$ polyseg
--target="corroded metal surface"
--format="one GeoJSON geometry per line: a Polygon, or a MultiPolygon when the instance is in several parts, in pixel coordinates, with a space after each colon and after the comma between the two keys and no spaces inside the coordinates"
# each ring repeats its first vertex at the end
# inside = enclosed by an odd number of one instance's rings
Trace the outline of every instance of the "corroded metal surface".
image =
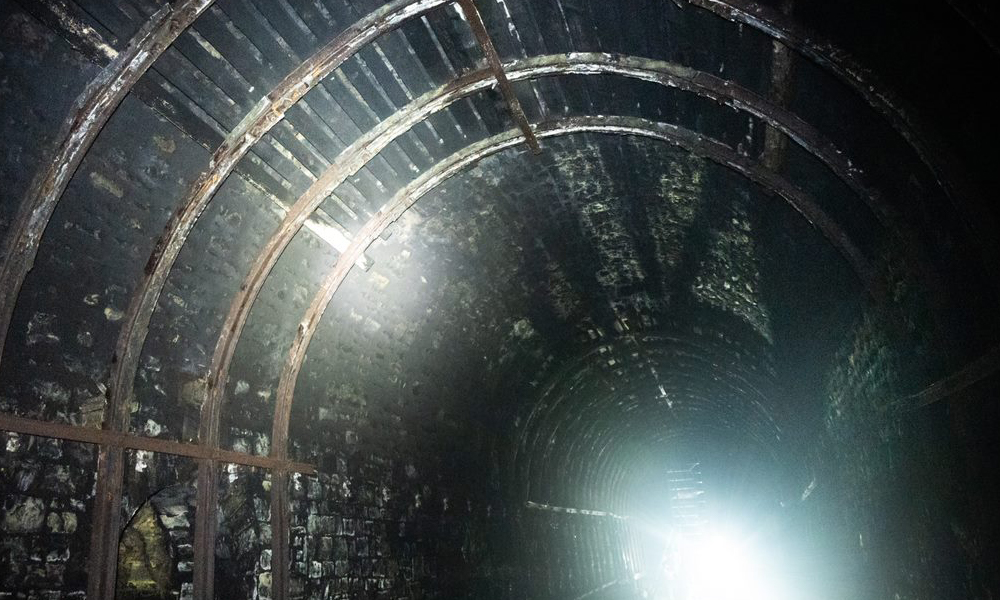
{"type": "MultiPolygon", "coordinates": [[[[422,175],[402,189],[365,224],[325,278],[302,319],[283,368],[278,388],[272,435],[272,448],[282,457],[286,451],[290,415],[296,382],[312,338],[328,305],[358,258],[381,233],[425,194],[470,165],[523,141],[519,130],[511,130],[469,146],[422,175]]],[[[877,299],[885,293],[875,283],[872,266],[839,227],[818,205],[815,200],[758,162],[741,155],[722,143],[674,125],[630,117],[597,116],[572,118],[540,124],[535,129],[537,135],[542,138],[585,132],[648,137],[674,145],[733,170],[784,200],[822,233],[839,251],[871,295],[877,299]]]]}
{"type": "Polygon", "coordinates": [[[217,512],[218,484],[219,471],[217,462],[210,458],[199,460],[198,467],[196,507],[193,547],[200,565],[196,562],[194,567],[192,584],[196,598],[206,600],[215,599],[214,582],[215,584],[214,558],[218,524],[217,512]]]}
{"type": "Polygon", "coordinates": [[[276,470],[271,473],[271,496],[272,566],[272,599],[277,600],[285,600],[289,595],[289,567],[291,563],[291,558],[289,549],[290,523],[290,514],[291,510],[288,495],[288,487],[289,483],[288,472],[284,470],[276,470]]]}
{"type": "MultiPolygon", "coordinates": [[[[140,354],[146,338],[149,322],[157,300],[172,266],[195,222],[239,161],[253,145],[284,117],[285,112],[325,77],[372,40],[408,20],[448,3],[448,0],[397,0],[361,19],[298,66],[250,111],[213,154],[209,169],[195,181],[168,222],[149,258],[131,299],[117,342],[110,383],[109,418],[123,430],[140,354]]],[[[214,537],[200,532],[195,550],[195,580],[202,584],[195,591],[199,598],[207,598],[214,575],[214,537]]],[[[199,489],[197,504],[197,529],[207,533],[214,526],[208,523],[209,515],[213,515],[214,486],[205,485],[199,489]]],[[[206,422],[203,414],[200,442],[211,447],[217,446],[217,423],[206,422]]],[[[199,462],[199,481],[206,482],[215,476],[215,464],[210,459],[199,462]]],[[[121,480],[121,474],[108,472],[112,480],[121,480]]],[[[117,564],[114,560],[104,557],[102,564],[117,564]]],[[[120,495],[120,483],[118,492],[111,491],[109,496],[120,495]]],[[[110,466],[122,463],[108,460],[110,466]]],[[[113,575],[109,584],[113,588],[113,575]]]]}
{"type": "Polygon", "coordinates": [[[24,280],[33,265],[43,233],[60,198],[90,147],[121,102],[139,79],[163,52],[208,6],[212,0],[186,0],[173,5],[164,6],[149,19],[130,41],[126,49],[117,53],[108,46],[106,56],[113,59],[92,82],[88,84],[75,101],[72,112],[59,134],[54,151],[48,163],[37,175],[22,201],[7,236],[0,264],[0,358],[16,301],[24,280]]]}
{"type": "Polygon", "coordinates": [[[473,0],[459,0],[460,5],[495,77],[500,91],[515,122],[522,132],[528,145],[537,155],[541,150],[521,105],[511,86],[501,61],[478,10],[473,0]]]}
{"type": "MultiPolygon", "coordinates": [[[[208,170],[193,184],[170,219],[152,251],[128,308],[119,337],[111,381],[112,405],[121,406],[123,398],[131,393],[140,351],[145,340],[150,318],[167,276],[194,223],[236,164],[257,141],[282,119],[286,111],[322,79],[365,45],[385,32],[393,30],[406,21],[447,3],[447,0],[398,0],[361,19],[298,66],[251,110],[214,153],[208,170]]],[[[203,442],[214,443],[215,439],[207,438],[203,442]]],[[[201,431],[211,431],[211,426],[201,431]]]]}
{"type": "MultiPolygon", "coordinates": [[[[56,149],[46,167],[38,173],[21,204],[7,237],[0,265],[0,352],[1,356],[16,301],[26,276],[33,266],[41,238],[66,187],[93,143],[118,106],[139,79],[184,30],[208,7],[212,0],[183,0],[175,4],[162,7],[142,26],[123,51],[116,54],[109,47],[106,56],[113,59],[77,98],[72,113],[59,135],[56,149]]],[[[120,509],[124,463],[123,446],[102,443],[98,456],[97,491],[93,512],[89,563],[88,596],[97,597],[113,597],[117,564],[117,541],[121,526],[120,509]]],[[[103,425],[112,433],[124,430],[124,411],[109,406],[103,425]]]]}
{"type": "Polygon", "coordinates": [[[89,427],[44,421],[5,414],[0,414],[0,430],[9,431],[32,436],[55,438],[82,443],[141,450],[199,459],[208,459],[266,469],[282,469],[309,474],[316,473],[313,465],[209,447],[199,444],[183,443],[165,439],[142,436],[89,427]]]}
{"type": "MultiPolygon", "coordinates": [[[[338,186],[396,138],[430,115],[467,96],[483,90],[491,84],[492,71],[485,69],[469,73],[415,100],[405,108],[384,121],[342,152],[340,156],[297,201],[254,262],[242,286],[232,301],[213,355],[211,370],[213,380],[205,410],[211,413],[210,421],[217,427],[230,364],[237,344],[254,302],[271,270],[285,248],[311,213],[338,186]]],[[[605,54],[576,53],[567,55],[548,55],[510,63],[505,70],[513,81],[560,75],[612,74],[640,79],[698,94],[757,116],[784,134],[822,161],[879,215],[883,214],[881,196],[866,185],[859,170],[816,130],[790,113],[745,89],[709,74],[667,62],[605,54]]],[[[866,272],[863,277],[869,289],[877,290],[866,272]]],[[[273,446],[278,447],[286,440],[273,439],[273,446]]]]}
{"type": "MultiPolygon", "coordinates": [[[[787,107],[791,94],[793,75],[792,51],[779,41],[773,39],[770,66],[770,79],[769,96],[778,106],[787,107]]],[[[761,160],[770,170],[778,170],[785,160],[785,152],[787,145],[787,138],[771,127],[767,127],[764,133],[763,148],[761,152],[761,160]]],[[[781,7],[783,14],[790,14],[793,4],[793,0],[784,0],[781,7]]]]}

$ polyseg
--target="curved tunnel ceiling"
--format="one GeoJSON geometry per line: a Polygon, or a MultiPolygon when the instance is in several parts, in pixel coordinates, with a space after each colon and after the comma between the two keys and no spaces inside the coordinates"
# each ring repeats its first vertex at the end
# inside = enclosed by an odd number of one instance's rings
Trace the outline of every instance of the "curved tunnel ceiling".
{"type": "MultiPolygon", "coordinates": [[[[972,72],[997,75],[988,32],[969,33],[969,6],[946,13],[934,41],[948,51],[915,50],[914,66],[899,61],[934,19],[925,11],[909,11],[896,44],[865,37],[899,8],[850,5],[836,18],[808,1],[776,7],[739,0],[636,2],[610,11],[596,2],[398,0],[391,2],[208,0],[90,2],[5,5],[9,32],[10,110],[6,178],[12,193],[0,216],[6,246],[0,271],[1,406],[29,434],[37,421],[60,423],[71,440],[91,441],[96,424],[109,433],[96,456],[87,590],[94,597],[114,596],[123,489],[128,497],[131,448],[196,458],[193,591],[201,599],[216,593],[214,516],[224,462],[268,468],[273,544],[270,592],[284,598],[295,585],[288,534],[291,473],[411,475],[424,474],[472,505],[572,507],[620,516],[645,512],[650,474],[689,463],[761,471],[762,505],[792,503],[816,472],[808,440],[831,426],[830,383],[844,352],[868,356],[859,332],[918,349],[926,370],[892,389],[912,394],[996,344],[997,248],[992,208],[983,192],[998,183],[983,149],[998,124],[982,93],[953,101],[947,92],[972,72]],[[933,70],[934,91],[921,90],[910,74],[960,58],[962,68],[933,70]],[[820,39],[811,26],[851,47],[859,59],[820,39]],[[37,71],[47,67],[54,78],[49,91],[37,71]]],[[[564,574],[545,584],[553,597],[591,590],[638,559],[627,550],[577,582],[564,574]]]]}

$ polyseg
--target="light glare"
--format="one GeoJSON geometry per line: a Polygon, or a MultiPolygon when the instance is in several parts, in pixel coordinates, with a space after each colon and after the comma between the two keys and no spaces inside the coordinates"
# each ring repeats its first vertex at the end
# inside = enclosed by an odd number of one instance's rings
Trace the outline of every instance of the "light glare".
{"type": "Polygon", "coordinates": [[[766,553],[749,542],[738,537],[716,532],[694,538],[681,538],[677,540],[676,556],[679,564],[674,565],[666,597],[675,600],[785,600],[786,596],[780,590],[779,579],[766,562],[766,553]]]}

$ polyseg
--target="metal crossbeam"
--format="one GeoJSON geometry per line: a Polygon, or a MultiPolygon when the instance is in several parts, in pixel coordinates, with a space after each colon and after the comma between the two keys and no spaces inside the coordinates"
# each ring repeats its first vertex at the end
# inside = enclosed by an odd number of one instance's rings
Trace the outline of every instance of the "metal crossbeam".
{"type": "Polygon", "coordinates": [[[919,392],[904,398],[897,403],[904,409],[913,409],[925,406],[945,399],[991,376],[1000,371],[1000,346],[996,346],[982,356],[951,375],[941,379],[930,385],[919,392]]]}
{"type": "Polygon", "coordinates": [[[199,459],[207,459],[225,463],[230,463],[272,470],[282,470],[307,474],[315,474],[316,470],[313,465],[270,457],[253,455],[195,444],[141,436],[90,427],[50,422],[4,414],[0,414],[0,430],[22,434],[104,446],[111,448],[141,450],[199,459]]]}
{"type": "Polygon", "coordinates": [[[531,149],[534,154],[540,154],[541,150],[536,137],[517,97],[513,90],[488,31],[473,0],[457,0],[485,56],[488,65],[493,73],[500,91],[516,124],[521,130],[525,138],[525,142],[531,149]]]}

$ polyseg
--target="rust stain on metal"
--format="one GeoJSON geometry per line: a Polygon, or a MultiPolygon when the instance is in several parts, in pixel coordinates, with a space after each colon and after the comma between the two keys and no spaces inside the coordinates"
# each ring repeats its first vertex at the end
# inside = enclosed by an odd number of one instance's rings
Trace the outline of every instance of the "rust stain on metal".
{"type": "MultiPolygon", "coordinates": [[[[209,167],[192,185],[169,220],[153,249],[130,301],[111,363],[109,422],[115,430],[125,429],[128,401],[132,392],[140,353],[146,338],[150,319],[168,274],[195,222],[239,161],[253,145],[284,117],[285,112],[326,76],[364,46],[379,36],[398,27],[406,20],[420,16],[447,3],[451,0],[397,0],[371,13],[357,22],[291,71],[288,76],[255,106],[214,152],[209,167]]],[[[214,578],[214,543],[209,537],[198,535],[201,542],[195,546],[195,580],[204,584],[195,589],[196,598],[205,598],[206,583],[214,578]]],[[[200,441],[209,447],[218,446],[218,424],[203,412],[200,441]]],[[[209,507],[215,500],[205,496],[215,490],[207,485],[199,488],[198,507],[209,507]]],[[[215,471],[214,465],[202,465],[200,471],[215,471]]],[[[117,564],[115,557],[105,557],[105,564],[117,564]]],[[[207,473],[200,473],[199,478],[206,482],[207,473]]],[[[201,0],[196,4],[207,5],[208,0],[201,0]]],[[[198,519],[203,528],[208,523],[198,519]]]]}
{"type": "Polygon", "coordinates": [[[541,150],[536,137],[517,97],[513,90],[495,47],[478,10],[473,0],[458,0],[463,12],[483,52],[489,66],[495,77],[499,89],[512,116],[514,121],[523,133],[527,144],[535,154],[540,154],[541,150]]]}
{"type": "Polygon", "coordinates": [[[90,544],[90,553],[88,559],[88,588],[87,597],[106,598],[113,598],[115,593],[117,570],[118,540],[122,528],[121,517],[121,508],[125,460],[123,447],[118,446],[101,445],[98,454],[96,492],[91,518],[93,523],[90,544]]]}
{"type": "Polygon", "coordinates": [[[120,103],[139,79],[163,52],[210,4],[212,0],[187,0],[173,6],[164,6],[149,19],[130,41],[126,49],[113,55],[113,59],[76,99],[70,116],[61,129],[50,161],[36,176],[21,203],[8,233],[0,265],[0,354],[2,352],[12,313],[24,279],[33,266],[42,235],[60,198],[90,147],[120,103]]]}
{"type": "Polygon", "coordinates": [[[193,585],[195,596],[200,600],[211,600],[215,598],[214,585],[215,581],[214,558],[218,521],[217,516],[218,478],[219,474],[216,461],[209,457],[198,461],[198,470],[194,540],[193,544],[196,554],[201,560],[201,567],[196,562],[193,572],[193,585]]]}
{"type": "Polygon", "coordinates": [[[128,448],[200,459],[206,459],[266,469],[283,469],[287,471],[314,474],[316,471],[314,466],[304,463],[214,448],[201,444],[194,444],[117,432],[89,427],[44,421],[5,414],[0,414],[0,429],[28,435],[61,439],[76,442],[99,445],[110,448],[128,448]]]}
{"type": "MultiPolygon", "coordinates": [[[[212,377],[203,417],[206,426],[213,427],[214,431],[206,431],[205,435],[216,436],[225,388],[232,357],[252,307],[266,279],[283,251],[311,214],[327,196],[350,176],[358,171],[391,142],[422,120],[460,98],[489,86],[493,74],[488,70],[478,70],[463,76],[436,90],[428,92],[380,123],[344,150],[331,165],[297,200],[254,261],[237,294],[233,297],[216,344],[210,369],[212,377]]],[[[284,447],[286,440],[272,438],[272,448],[284,447]]]]}
{"type": "MultiPolygon", "coordinates": [[[[773,40],[770,67],[770,93],[773,100],[778,106],[786,107],[790,98],[793,70],[792,54],[790,49],[778,40],[773,40]]],[[[761,155],[761,159],[765,166],[772,170],[778,170],[784,161],[788,138],[772,127],[767,126],[764,133],[764,145],[761,155]]],[[[793,0],[784,0],[781,7],[782,12],[786,15],[791,13],[793,6],[793,0]]]]}
{"type": "MultiPolygon", "coordinates": [[[[213,154],[209,169],[192,185],[167,224],[156,244],[146,265],[145,273],[132,297],[116,348],[117,361],[113,366],[111,383],[112,403],[119,406],[132,390],[140,351],[146,337],[149,321],[167,276],[193,225],[236,164],[256,142],[284,117],[284,113],[321,80],[366,44],[380,35],[397,27],[405,20],[416,17],[444,4],[448,0],[398,0],[366,16],[330,42],[297,67],[250,111],[213,154]]],[[[205,443],[217,443],[217,436],[207,435],[216,428],[203,426],[201,432],[205,443]]]]}
{"type": "MultiPolygon", "coordinates": [[[[276,450],[286,445],[296,382],[310,343],[327,307],[359,257],[387,228],[425,194],[470,165],[523,141],[523,131],[510,130],[464,148],[426,172],[396,193],[360,230],[326,276],[301,320],[279,380],[272,434],[276,450]]],[[[816,201],[759,162],[749,159],[722,143],[674,125],[630,117],[597,116],[572,118],[539,124],[536,128],[537,135],[542,138],[586,132],[648,137],[674,145],[735,171],[787,202],[823,234],[851,266],[861,282],[873,297],[881,298],[885,293],[877,284],[872,266],[835,222],[818,205],[816,201]]]]}
{"type": "MultiPolygon", "coordinates": [[[[345,150],[296,202],[255,260],[238,293],[232,300],[214,352],[211,369],[214,379],[206,405],[212,423],[218,423],[225,383],[235,349],[253,305],[268,275],[285,248],[311,213],[329,193],[364,165],[394,139],[428,116],[462,98],[485,89],[493,75],[489,69],[469,73],[418,98],[367,133],[345,150]]],[[[785,134],[823,162],[871,207],[876,216],[883,213],[881,195],[865,185],[860,172],[822,135],[796,116],[743,88],[709,74],[667,62],[607,54],[576,53],[568,55],[550,55],[512,62],[505,71],[515,80],[570,74],[613,74],[640,79],[698,94],[757,116],[785,134]]],[[[878,287],[865,267],[863,276],[866,288],[878,296],[878,287]]],[[[273,449],[287,444],[286,437],[277,436],[271,439],[273,449]]],[[[282,407],[279,398],[275,419],[281,418],[282,407]]],[[[845,235],[841,235],[843,244],[850,242],[845,235]]],[[[276,425],[278,431],[288,428],[276,425]]]]}
{"type": "Polygon", "coordinates": [[[271,562],[272,576],[272,600],[286,600],[289,595],[289,568],[291,561],[289,546],[290,528],[289,516],[291,511],[288,496],[288,472],[283,470],[276,470],[271,472],[271,520],[272,540],[272,558],[271,562]]]}
{"type": "MultiPolygon", "coordinates": [[[[63,193],[94,141],[126,95],[153,63],[208,6],[212,0],[183,0],[159,10],[145,23],[121,52],[104,52],[103,58],[113,59],[76,99],[70,117],[60,132],[56,148],[47,166],[37,174],[19,207],[7,237],[0,266],[0,353],[1,357],[15,304],[26,276],[33,266],[42,236],[63,193]]],[[[97,492],[92,517],[89,563],[88,597],[107,598],[114,596],[117,564],[117,539],[121,524],[120,510],[124,461],[122,446],[102,445],[98,455],[97,492]]],[[[105,426],[112,435],[125,429],[126,409],[112,404],[105,416],[105,426]]],[[[59,19],[67,17],[62,7],[50,7],[59,19]]],[[[91,30],[76,33],[92,41],[97,34],[91,30]]],[[[109,49],[108,44],[98,44],[98,48],[109,49]]]]}

